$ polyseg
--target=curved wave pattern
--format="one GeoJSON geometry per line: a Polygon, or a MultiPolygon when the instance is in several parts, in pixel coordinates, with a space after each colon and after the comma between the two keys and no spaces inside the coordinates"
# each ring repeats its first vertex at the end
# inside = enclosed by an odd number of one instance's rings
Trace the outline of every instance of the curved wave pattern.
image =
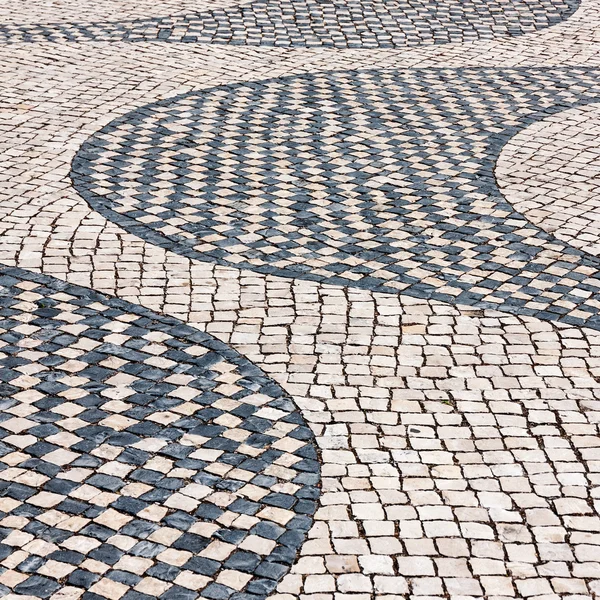
{"type": "Polygon", "coordinates": [[[307,47],[361,48],[389,48],[429,44],[456,43],[516,36],[541,30],[560,22],[572,15],[579,6],[579,0],[355,0],[297,0],[290,2],[264,0],[248,4],[183,15],[118,22],[23,25],[4,25],[0,27],[0,42],[79,41],[153,41],[307,47]]]}
{"type": "Polygon", "coordinates": [[[595,256],[600,256],[600,148],[598,141],[600,134],[600,107],[597,103],[559,112],[537,122],[517,134],[503,149],[496,166],[496,178],[503,195],[531,222],[569,244],[595,256]]]}
{"type": "Polygon", "coordinates": [[[216,598],[258,600],[266,596],[289,569],[311,523],[318,495],[319,468],[311,431],[279,387],[254,366],[215,339],[181,323],[124,302],[106,299],[99,294],[16,269],[0,270],[0,508],[0,557],[11,557],[9,574],[3,571],[1,593],[47,599],[59,589],[66,599],[82,596],[88,600],[126,597],[134,600],[216,598]]]}
{"type": "Polygon", "coordinates": [[[599,291],[598,263],[527,222],[500,194],[494,176],[494,163],[504,144],[526,125],[567,107],[599,99],[600,87],[597,71],[583,69],[462,69],[328,73],[216,87],[145,106],[109,123],[83,145],[72,164],[73,185],[94,209],[141,238],[187,256],[267,273],[434,298],[443,301],[489,307],[600,328],[595,295],[599,291]]]}

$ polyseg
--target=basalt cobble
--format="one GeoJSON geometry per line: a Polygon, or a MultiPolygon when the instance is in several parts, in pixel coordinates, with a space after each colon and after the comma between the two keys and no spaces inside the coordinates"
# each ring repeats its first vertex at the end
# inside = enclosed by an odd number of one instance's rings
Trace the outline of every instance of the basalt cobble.
{"type": "Polygon", "coordinates": [[[191,10],[187,13],[148,19],[83,23],[17,23],[0,26],[0,43],[71,42],[104,41],[201,43],[287,47],[372,48],[392,48],[425,44],[443,44],[517,36],[547,28],[569,18],[580,6],[579,0],[525,0],[504,2],[473,0],[469,2],[446,0],[435,2],[428,0],[387,0],[380,2],[369,0],[339,0],[332,2],[321,0],[296,0],[292,3],[282,1],[262,0],[205,11],[191,10]]]}
{"type": "Polygon", "coordinates": [[[86,290],[16,270],[4,269],[0,274],[2,317],[0,324],[2,400],[0,479],[2,513],[0,551],[4,561],[0,579],[4,592],[44,598],[64,592],[91,600],[108,597],[153,597],[151,590],[160,590],[161,597],[258,598],[273,589],[290,566],[311,524],[319,492],[319,466],[312,433],[281,389],[256,368],[217,340],[180,322],[86,290]]]}
{"type": "MultiPolygon", "coordinates": [[[[56,507],[37,506],[5,516],[11,547],[0,559],[2,591],[9,600],[36,598],[221,598],[247,596],[293,600],[588,598],[599,594],[596,480],[598,342],[594,255],[578,241],[594,244],[592,229],[578,230],[571,203],[565,228],[548,227],[512,194],[544,185],[572,186],[573,156],[586,161],[583,195],[593,190],[594,142],[581,133],[581,122],[592,124],[596,90],[598,2],[585,0],[580,4],[486,3],[473,19],[465,2],[451,16],[461,24],[448,28],[443,4],[392,17],[365,34],[370,11],[406,10],[407,5],[335,4],[335,18],[314,13],[310,31],[300,21],[277,30],[281,4],[268,2],[269,15],[257,38],[247,19],[233,27],[222,18],[212,39],[187,38],[192,28],[207,25],[209,15],[262,17],[260,5],[207,1],[200,12],[193,3],[11,3],[0,8],[9,43],[0,45],[3,97],[0,112],[0,263],[11,266],[8,299],[35,290],[17,310],[42,329],[60,316],[106,317],[118,327],[141,327],[185,345],[188,338],[234,367],[224,375],[246,373],[240,381],[220,383],[224,397],[255,393],[256,382],[285,400],[289,418],[305,420],[306,446],[284,452],[315,452],[296,482],[309,493],[272,487],[270,476],[257,475],[251,485],[264,486],[270,505],[251,526],[243,513],[231,524],[205,503],[197,487],[186,494],[148,479],[140,496],[126,496],[104,462],[129,465],[68,444],[55,452],[48,422],[34,426],[41,439],[14,453],[38,453],[2,471],[65,496],[69,462],[43,482],[33,464],[69,459],[68,451],[100,460],[86,475],[115,505],[88,507],[74,519],[100,519],[138,541],[137,555],[120,536],[119,563],[104,539],[79,566],[71,549],[43,555],[26,535],[43,536],[57,525],[36,523],[33,511],[55,516],[56,507]],[[162,207],[161,186],[145,179],[138,165],[154,161],[168,175],[183,147],[193,167],[210,157],[212,172],[178,173],[180,188],[191,185],[187,208],[174,206],[159,238],[150,234],[162,207]],[[387,256],[381,235],[392,232],[403,245],[441,243],[392,260],[427,264],[405,277],[357,286],[380,268],[368,253],[387,256]],[[355,250],[346,244],[343,268],[308,278],[315,265],[301,259],[291,274],[272,263],[306,251],[333,265],[325,249],[350,225],[355,250]],[[182,252],[172,238],[195,219],[215,220],[215,215],[237,231],[209,222],[223,255],[182,252]],[[468,262],[482,241],[455,221],[454,211],[498,228],[497,266],[487,259],[485,272],[468,262]],[[170,521],[154,539],[131,513],[148,492],[170,521]],[[280,194],[289,184],[308,195],[305,240],[290,250],[299,214],[280,194]],[[92,189],[106,178],[118,192],[108,201],[123,211],[110,216],[81,184],[86,177],[92,189]],[[151,188],[142,214],[129,214],[123,181],[151,188]],[[345,172],[328,175],[334,194],[311,188],[312,169],[333,165],[345,172]],[[248,218],[261,203],[271,203],[250,235],[270,234],[249,254],[248,218]],[[361,185],[378,177],[364,168],[365,154],[383,161],[384,189],[361,185]],[[272,165],[274,157],[286,163],[302,141],[311,147],[306,163],[272,165]],[[507,263],[518,249],[508,235],[518,235],[536,258],[507,263]],[[301,527],[289,528],[283,516],[308,502],[315,515],[300,511],[301,527]],[[509,266],[520,270],[506,295],[495,291],[509,266]],[[60,314],[36,314],[30,303],[60,302],[60,314]],[[461,275],[448,266],[451,244],[461,244],[461,275]],[[435,227],[451,227],[458,239],[449,244],[435,227]],[[393,186],[416,206],[395,205],[393,186]],[[462,157],[448,172],[448,148],[462,157]],[[281,103],[292,106],[293,117],[282,121],[281,103]],[[261,128],[269,129],[278,145],[269,147],[261,128]],[[420,27],[417,37],[406,36],[408,21],[420,27]],[[191,517],[204,535],[184,530],[191,517]],[[479,189],[447,192],[456,182],[479,189]],[[141,124],[137,137],[121,127],[141,124]],[[320,464],[321,485],[315,488],[314,476],[320,464]],[[421,154],[418,173],[410,159],[421,154]],[[207,135],[217,148],[204,149],[207,135]],[[249,263],[262,259],[271,270],[249,263]],[[270,222],[282,228],[276,239],[270,222]]],[[[91,385],[60,367],[90,353],[78,345],[72,358],[51,347],[39,371],[76,389],[91,385]]],[[[108,388],[92,390],[108,408],[102,391],[139,385],[129,366],[118,364],[108,388]]],[[[136,432],[180,430],[136,409],[131,426],[136,432]]],[[[158,479],[196,477],[198,473],[163,474],[166,464],[186,459],[163,455],[159,447],[149,459],[158,479]]],[[[244,510],[254,501],[231,489],[208,492],[212,498],[244,510]]],[[[121,344],[138,352],[164,343],[137,335],[121,344]]],[[[36,400],[2,418],[35,422],[36,400]]],[[[165,401],[163,381],[152,381],[158,394],[147,399],[150,409],[165,401]]],[[[179,358],[171,369],[183,372],[203,357],[179,358]]],[[[79,537],[88,524],[48,543],[59,545],[79,537]]],[[[223,444],[224,431],[204,429],[210,444],[223,444]]],[[[22,330],[18,335],[37,344],[39,331],[22,330]]],[[[76,505],[61,499],[59,513],[76,505]]]]}

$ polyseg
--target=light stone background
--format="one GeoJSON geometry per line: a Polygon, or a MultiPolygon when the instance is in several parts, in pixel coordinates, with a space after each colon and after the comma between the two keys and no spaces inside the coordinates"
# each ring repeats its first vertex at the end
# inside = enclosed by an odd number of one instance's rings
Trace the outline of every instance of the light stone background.
{"type": "Polygon", "coordinates": [[[593,103],[585,106],[564,111],[540,121],[520,132],[506,145],[496,165],[496,175],[499,186],[506,198],[513,203],[517,210],[538,226],[573,246],[596,256],[600,253],[600,150],[598,143],[600,132],[600,105],[593,103]]]}
{"type": "MultiPolygon", "coordinates": [[[[264,369],[291,394],[316,433],[323,459],[323,493],[315,524],[293,570],[280,584],[276,599],[357,600],[406,597],[579,598],[600,594],[600,529],[596,503],[596,461],[600,347],[599,333],[525,318],[397,296],[259,275],[186,259],[136,238],[92,211],[72,189],[68,176],[70,162],[83,140],[117,116],[155,100],[224,83],[335,69],[437,67],[600,66],[600,1],[584,0],[579,10],[565,22],[535,34],[497,41],[391,50],[342,50],[212,46],[155,43],[17,44],[0,47],[0,262],[51,275],[181,318],[225,341],[264,369]],[[557,505],[544,499],[558,492],[565,499],[557,505]],[[542,442],[554,452],[538,453],[535,445],[542,442]],[[519,459],[499,449],[516,447],[519,459]],[[475,481],[478,497],[466,482],[475,481]]],[[[9,2],[0,7],[2,22],[50,22],[162,14],[181,2],[139,2],[133,10],[119,2],[26,2],[9,2]]],[[[518,150],[518,138],[503,156],[501,175],[518,150]]],[[[549,152],[543,145],[532,160],[549,152]]]]}

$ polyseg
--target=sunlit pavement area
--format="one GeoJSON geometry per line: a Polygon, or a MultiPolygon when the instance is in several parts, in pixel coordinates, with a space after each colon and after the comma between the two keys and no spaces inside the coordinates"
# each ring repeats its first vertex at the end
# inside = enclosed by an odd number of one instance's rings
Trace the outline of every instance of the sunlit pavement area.
{"type": "Polygon", "coordinates": [[[10,600],[470,600],[573,600],[600,595],[600,0],[336,0],[174,1],[9,0],[0,7],[0,597],[10,600]]]}

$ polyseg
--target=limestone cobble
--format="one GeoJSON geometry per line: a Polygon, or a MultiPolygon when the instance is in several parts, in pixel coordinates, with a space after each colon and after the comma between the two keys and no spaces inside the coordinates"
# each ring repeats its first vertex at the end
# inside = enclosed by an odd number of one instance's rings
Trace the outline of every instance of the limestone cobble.
{"type": "MultiPolygon", "coordinates": [[[[0,71],[5,86],[1,120],[0,261],[104,292],[185,321],[230,345],[263,369],[292,396],[315,434],[322,464],[322,486],[315,521],[289,575],[280,580],[274,599],[341,600],[462,597],[515,598],[591,597],[600,592],[596,475],[598,424],[598,332],[544,315],[539,297],[548,290],[545,274],[561,277],[575,264],[569,244],[593,254],[594,141],[580,140],[582,123],[594,123],[594,104],[556,113],[511,138],[495,166],[501,191],[527,218],[567,244],[558,262],[555,242],[546,251],[553,261],[544,274],[518,263],[536,294],[528,306],[538,317],[453,302],[450,281],[456,274],[447,266],[448,281],[417,267],[414,274],[448,296],[445,301],[265,274],[188,258],[141,238],[92,210],[74,190],[68,176],[70,162],[85,140],[117,117],[164,98],[223,85],[335,70],[487,67],[492,69],[597,67],[598,3],[588,0],[568,20],[527,36],[407,49],[362,48],[324,49],[111,42],[17,43],[0,49],[6,56],[0,71]],[[541,180],[545,186],[541,207],[526,204],[541,180]],[[586,204],[566,201],[573,186],[586,204]],[[564,189],[552,190],[552,177],[565,177],[564,189]]],[[[103,21],[158,17],[195,6],[176,3],[43,4],[14,2],[0,10],[8,23],[103,21]]],[[[23,531],[2,541],[14,550],[2,563],[1,585],[15,588],[27,577],[17,570],[27,555],[46,556],[55,551],[23,531]]],[[[174,585],[137,558],[118,568],[139,578],[133,589],[150,597],[161,597],[174,585]]],[[[587,262],[576,271],[580,285],[553,305],[585,321],[576,300],[594,307],[593,270],[587,262]]],[[[107,564],[87,558],[84,568],[98,576],[87,594],[127,597],[107,564]]],[[[22,445],[4,459],[11,468],[21,464],[30,414],[22,408],[1,423],[22,445]]],[[[181,596],[203,589],[205,576],[184,571],[174,582],[181,596]]],[[[222,570],[216,583],[236,591],[246,585],[242,571],[222,570]]],[[[220,542],[202,557],[225,561],[234,549],[220,542]]],[[[162,557],[172,567],[189,558],[185,550],[171,547],[162,557]]],[[[76,388],[79,369],[76,351],[62,366],[76,388]]],[[[72,433],[80,427],[78,413],[67,402],[62,407],[72,433]]],[[[70,577],[69,566],[53,561],[42,575],[70,577]]],[[[26,394],[35,384],[23,378],[18,398],[27,407],[38,400],[26,394]]],[[[180,493],[168,509],[186,511],[195,497],[180,493]]],[[[172,529],[163,528],[151,542],[177,545],[172,529]]],[[[285,508],[265,513],[274,525],[286,526],[285,508]]],[[[62,467],[70,464],[67,452],[54,450],[49,463],[62,467]]],[[[71,535],[69,550],[93,552],[88,542],[71,535]]],[[[74,587],[65,584],[52,600],[78,598],[74,587]]],[[[32,504],[51,513],[53,497],[43,495],[32,504]]],[[[101,474],[126,477],[120,464],[108,464],[101,474]]],[[[35,475],[6,470],[6,475],[32,484],[35,475]]],[[[116,431],[128,427],[115,412],[108,424],[116,431]]],[[[151,463],[156,473],[172,472],[172,462],[151,463]]],[[[126,535],[111,540],[122,551],[132,548],[126,535]]],[[[271,547],[266,540],[248,548],[258,556],[271,547]]],[[[50,442],[68,449],[74,440],[63,435],[50,442]]],[[[135,499],[148,492],[134,484],[126,492],[135,499]]],[[[281,464],[275,473],[283,480],[291,465],[281,464]]],[[[75,520],[61,525],[77,533],[81,524],[75,520]]],[[[1,526],[25,528],[25,523],[14,519],[1,526]]],[[[110,384],[125,389],[132,382],[117,379],[110,384]]],[[[436,168],[447,178],[446,156],[436,168]]],[[[473,281],[480,275],[467,255],[473,281]]],[[[207,9],[216,10],[230,3],[211,2],[207,9]]],[[[160,521],[164,515],[148,512],[146,519],[160,521]]],[[[116,329],[112,343],[126,343],[116,329]]],[[[163,356],[159,345],[152,361],[163,356]]],[[[520,294],[508,284],[506,294],[520,294]]]]}

